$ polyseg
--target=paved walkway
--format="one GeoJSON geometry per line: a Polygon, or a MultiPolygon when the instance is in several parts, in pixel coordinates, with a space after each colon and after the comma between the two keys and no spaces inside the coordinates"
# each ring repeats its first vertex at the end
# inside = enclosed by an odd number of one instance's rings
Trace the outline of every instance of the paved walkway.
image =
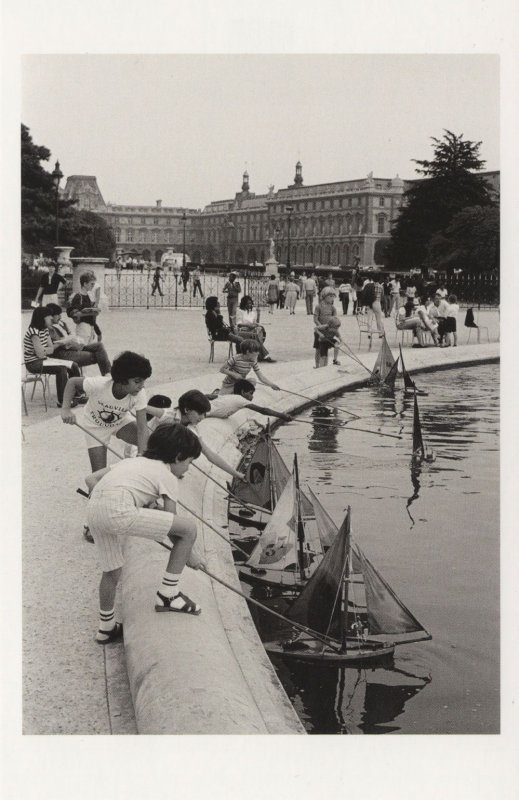
{"type": "MultiPolygon", "coordinates": [[[[89,469],[82,433],[62,424],[56,407],[46,414],[37,397],[29,406],[29,416],[23,418],[24,521],[23,560],[24,590],[24,733],[104,734],[136,732],[121,645],[104,650],[92,640],[97,621],[97,592],[98,572],[94,550],[80,538],[85,503],[75,492],[89,469]]],[[[202,314],[197,310],[157,311],[136,310],[104,314],[102,321],[104,340],[112,357],[125,348],[136,350],[150,357],[154,371],[148,385],[150,390],[155,386],[193,377],[193,387],[201,374],[214,373],[214,387],[220,384],[219,370],[227,351],[226,344],[216,344],[216,362],[210,366],[207,362],[209,349],[202,314]]],[[[300,305],[294,317],[280,310],[273,315],[263,314],[263,321],[267,330],[267,345],[278,364],[272,367],[265,365],[265,372],[289,388],[294,362],[312,358],[312,322],[300,305]]],[[[342,336],[358,353],[358,330],[355,318],[343,317],[342,336]]],[[[496,341],[498,334],[498,312],[481,312],[480,325],[488,325],[491,341],[496,341]]],[[[388,322],[388,341],[393,346],[395,342],[394,323],[388,322]]],[[[28,326],[29,314],[24,312],[22,321],[23,331],[28,326]]],[[[467,331],[461,330],[460,343],[466,342],[467,331]]],[[[368,352],[365,339],[360,354],[368,352]]],[[[341,356],[342,364],[347,366],[348,358],[341,356]]],[[[88,368],[88,374],[95,374],[95,368],[88,368]]]]}

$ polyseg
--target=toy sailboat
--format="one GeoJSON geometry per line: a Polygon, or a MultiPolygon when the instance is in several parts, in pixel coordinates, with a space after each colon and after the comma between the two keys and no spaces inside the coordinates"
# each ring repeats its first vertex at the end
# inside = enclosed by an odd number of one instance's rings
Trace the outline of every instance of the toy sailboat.
{"type": "Polygon", "coordinates": [[[239,577],[247,583],[286,590],[300,590],[314,571],[323,556],[323,547],[318,532],[312,505],[299,486],[297,457],[295,454],[293,473],[289,477],[266,526],[248,560],[239,567],[239,577]]]}
{"type": "MultiPolygon", "coordinates": [[[[312,629],[291,639],[264,643],[266,651],[286,658],[312,662],[351,663],[377,662],[392,655],[396,646],[433,638],[405,606],[357,545],[351,541],[351,511],[349,507],[345,519],[329,548],[305,586],[284,615],[289,619],[312,629]],[[320,637],[312,637],[312,630],[320,637]]],[[[332,530],[334,523],[325,511],[325,524],[332,530]]]]}
{"type": "Polygon", "coordinates": [[[384,335],[382,339],[381,347],[372,371],[372,382],[381,386],[393,389],[396,378],[398,369],[398,360],[395,359],[384,335]]]}

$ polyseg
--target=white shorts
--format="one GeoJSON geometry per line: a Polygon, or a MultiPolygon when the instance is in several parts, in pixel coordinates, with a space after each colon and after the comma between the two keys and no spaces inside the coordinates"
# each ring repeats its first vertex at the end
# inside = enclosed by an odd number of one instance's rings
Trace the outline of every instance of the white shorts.
{"type": "Polygon", "coordinates": [[[79,422],[86,431],[91,431],[94,436],[102,442],[97,441],[93,437],[86,433],[85,436],[88,449],[104,446],[106,447],[109,445],[111,436],[116,434],[127,425],[131,423],[135,423],[135,419],[131,415],[127,415],[116,425],[108,427],[101,427],[91,423],[83,417],[79,422]]]}
{"type": "Polygon", "coordinates": [[[96,493],[88,503],[87,522],[95,543],[101,570],[107,572],[120,568],[124,564],[123,545],[126,536],[133,536],[158,541],[163,541],[171,529],[175,515],[162,510],[136,507],[131,493],[123,489],[111,489],[96,493]]]}

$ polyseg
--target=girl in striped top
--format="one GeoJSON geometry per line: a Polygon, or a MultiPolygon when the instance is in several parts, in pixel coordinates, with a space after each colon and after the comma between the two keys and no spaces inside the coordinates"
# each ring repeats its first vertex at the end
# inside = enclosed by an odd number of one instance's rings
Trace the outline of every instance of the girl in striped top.
{"type": "Polygon", "coordinates": [[[78,364],[71,362],[70,369],[58,363],[54,364],[43,364],[54,353],[55,345],[51,340],[49,329],[52,324],[52,315],[47,306],[34,309],[29,327],[26,332],[23,340],[24,360],[27,371],[34,374],[52,374],[56,376],[57,406],[61,407],[64,389],[69,376],[78,378],[80,374],[78,364]]]}

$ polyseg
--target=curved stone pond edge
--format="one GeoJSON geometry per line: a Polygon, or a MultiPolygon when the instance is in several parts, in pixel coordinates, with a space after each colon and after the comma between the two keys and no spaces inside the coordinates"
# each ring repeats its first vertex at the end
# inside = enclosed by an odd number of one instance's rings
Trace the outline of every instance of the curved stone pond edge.
{"type": "MultiPolygon", "coordinates": [[[[128,542],[122,585],[122,597],[125,631],[125,656],[139,734],[304,734],[305,730],[290,703],[265,652],[251,617],[245,600],[202,573],[187,569],[182,577],[182,589],[203,606],[199,617],[179,614],[156,614],[153,609],[154,595],[167,560],[166,551],[159,546],[151,549],[149,542],[133,539],[128,542]]],[[[325,399],[343,390],[364,384],[369,377],[368,372],[353,361],[342,357],[343,365],[314,370],[310,361],[271,365],[268,375],[281,386],[314,399],[325,399]]],[[[499,344],[492,343],[454,348],[404,349],[405,366],[411,374],[499,361],[499,344]]],[[[182,481],[180,498],[189,508],[226,533],[227,528],[225,492],[193,467],[182,481]]],[[[200,425],[200,431],[207,444],[234,466],[241,458],[238,437],[257,422],[263,425],[267,419],[244,409],[226,420],[206,419],[200,425]]],[[[210,571],[239,590],[240,585],[229,544],[199,521],[197,547],[203,553],[210,571]]],[[[307,400],[258,385],[254,402],[291,413],[310,405],[307,400]]],[[[184,392],[194,387],[209,392],[219,383],[213,373],[201,377],[153,388],[176,399],[184,392]]],[[[225,486],[229,476],[201,457],[195,463],[225,486]]],[[[376,352],[361,357],[368,368],[373,366],[376,352]]]]}

